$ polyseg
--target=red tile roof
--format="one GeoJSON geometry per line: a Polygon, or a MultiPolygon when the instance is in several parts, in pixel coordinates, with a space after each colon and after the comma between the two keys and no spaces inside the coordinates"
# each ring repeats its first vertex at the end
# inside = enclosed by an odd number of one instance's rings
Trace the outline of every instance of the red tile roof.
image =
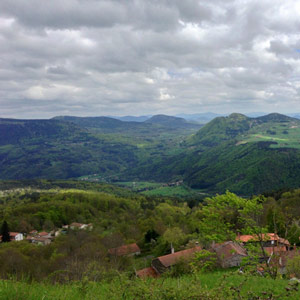
{"type": "Polygon", "coordinates": [[[132,243],[134,244],[124,245],[123,245],[119,247],[113,248],[108,250],[108,252],[110,255],[121,256],[132,254],[140,252],[140,249],[136,243],[132,243]]]}
{"type": "Polygon", "coordinates": [[[216,244],[212,247],[215,251],[217,254],[219,256],[224,260],[228,259],[232,257],[237,254],[243,256],[247,256],[247,251],[242,246],[237,243],[230,241],[219,244],[216,244]]]}
{"type": "Polygon", "coordinates": [[[175,253],[162,256],[161,256],[157,258],[166,268],[171,266],[175,264],[181,259],[187,259],[192,258],[192,257],[194,253],[199,251],[203,249],[201,248],[203,247],[197,246],[196,247],[180,251],[176,252],[175,253]]]}
{"type": "Polygon", "coordinates": [[[41,232],[37,234],[40,236],[46,236],[50,234],[47,232],[41,232]]]}
{"type": "Polygon", "coordinates": [[[17,232],[10,232],[9,235],[10,233],[10,237],[15,237],[19,234],[21,233],[17,232]]]}
{"type": "Polygon", "coordinates": [[[145,278],[150,277],[155,278],[159,276],[159,274],[151,267],[147,267],[149,268],[146,268],[136,271],[136,275],[140,278],[145,278]]]}
{"type": "MultiPolygon", "coordinates": [[[[290,243],[286,240],[282,238],[280,238],[277,234],[273,233],[265,233],[267,234],[262,234],[261,236],[264,241],[277,241],[284,244],[289,245],[290,243]]],[[[251,241],[258,241],[259,239],[257,235],[238,235],[236,238],[237,241],[243,242],[245,243],[251,241]]]]}

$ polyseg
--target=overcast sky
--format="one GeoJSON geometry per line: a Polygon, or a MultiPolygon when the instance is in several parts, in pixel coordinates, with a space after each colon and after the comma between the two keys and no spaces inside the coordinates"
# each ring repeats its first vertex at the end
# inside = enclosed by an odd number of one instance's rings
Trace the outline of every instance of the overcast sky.
{"type": "Polygon", "coordinates": [[[104,115],[125,115],[197,113],[209,111],[220,113],[261,111],[266,112],[300,112],[300,2],[293,0],[236,0],[209,0],[205,1],[187,0],[50,0],[0,0],[0,117],[35,118],[45,118],[57,115],[97,116],[104,115]]]}

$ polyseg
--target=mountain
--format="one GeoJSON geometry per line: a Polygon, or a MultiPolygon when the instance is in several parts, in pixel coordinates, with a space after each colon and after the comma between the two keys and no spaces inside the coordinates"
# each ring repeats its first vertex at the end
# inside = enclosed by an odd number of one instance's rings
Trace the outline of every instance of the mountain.
{"type": "Polygon", "coordinates": [[[278,114],[270,114],[266,116],[255,118],[249,118],[244,115],[234,113],[227,117],[220,117],[216,118],[204,126],[195,134],[186,139],[185,143],[181,144],[182,150],[175,155],[163,158],[155,164],[148,164],[137,170],[131,170],[130,175],[143,174],[144,178],[160,181],[168,181],[182,179],[189,186],[213,193],[217,192],[221,193],[228,189],[239,194],[246,195],[290,187],[299,187],[300,177],[300,145],[299,141],[300,131],[300,120],[278,114]]]}
{"type": "Polygon", "coordinates": [[[300,120],[276,113],[253,118],[237,113],[225,117],[219,116],[203,126],[189,123],[184,118],[156,115],[143,122],[132,122],[122,121],[107,117],[75,117],[65,116],[47,120],[28,120],[0,119],[0,179],[20,179],[41,178],[58,179],[73,178],[96,173],[98,179],[109,181],[147,181],[170,182],[181,180],[190,187],[199,189],[206,193],[222,193],[227,189],[242,195],[249,195],[284,188],[299,187],[300,177],[300,120]]]}
{"type": "Polygon", "coordinates": [[[146,116],[120,116],[122,117],[114,116],[109,116],[112,118],[117,119],[122,121],[133,122],[143,122],[147,120],[152,117],[152,115],[148,115],[146,116]]]}
{"type": "Polygon", "coordinates": [[[198,124],[192,124],[186,121],[185,119],[171,116],[163,115],[156,115],[149,118],[142,122],[128,121],[122,121],[114,118],[108,117],[85,117],[63,116],[59,116],[52,119],[56,120],[60,120],[73,123],[85,128],[89,128],[98,129],[104,131],[116,133],[116,130],[124,131],[140,128],[142,129],[158,127],[171,128],[179,127],[184,128],[196,128],[198,129],[202,126],[198,124]]]}
{"type": "Polygon", "coordinates": [[[51,139],[56,138],[62,135],[66,135],[71,132],[77,131],[78,132],[83,133],[82,129],[75,125],[70,123],[66,124],[57,120],[26,120],[8,119],[0,118],[0,145],[11,144],[17,144],[24,140],[29,139],[37,139],[42,137],[44,138],[51,139]]]}
{"type": "Polygon", "coordinates": [[[176,115],[176,117],[180,117],[185,119],[186,120],[190,122],[195,122],[203,124],[207,123],[217,117],[224,116],[224,115],[208,112],[206,113],[186,114],[180,114],[176,115]]]}
{"type": "Polygon", "coordinates": [[[145,123],[157,124],[168,127],[193,127],[196,125],[188,123],[185,119],[177,117],[164,115],[156,115],[154,116],[153,116],[144,122],[145,123]]]}
{"type": "Polygon", "coordinates": [[[234,113],[227,117],[218,117],[213,120],[200,129],[192,138],[190,142],[193,144],[201,144],[210,147],[215,146],[224,141],[229,140],[246,131],[250,129],[250,125],[249,118],[241,114],[234,113]]]}
{"type": "Polygon", "coordinates": [[[26,120],[0,119],[0,179],[58,178],[67,178],[78,177],[82,175],[96,173],[102,173],[108,175],[117,173],[127,168],[136,162],[136,146],[117,139],[104,137],[99,137],[86,129],[79,126],[74,123],[55,119],[49,120],[26,120]]]}
{"type": "Polygon", "coordinates": [[[54,117],[53,119],[62,121],[69,122],[76,124],[81,127],[90,128],[97,128],[105,130],[115,130],[119,128],[131,126],[131,127],[138,126],[139,126],[139,124],[134,122],[124,122],[120,120],[114,118],[99,116],[101,117],[86,117],[64,116],[57,116],[59,117],[54,117]]]}
{"type": "Polygon", "coordinates": [[[0,119],[0,179],[25,179],[38,178],[61,179],[78,177],[91,174],[96,174],[101,178],[105,177],[107,181],[111,180],[126,169],[130,169],[146,161],[153,161],[178,147],[179,142],[192,133],[197,132],[201,125],[183,124],[180,128],[169,124],[137,122],[126,122],[107,117],[83,117],[61,116],[48,120],[30,120],[0,119]]]}

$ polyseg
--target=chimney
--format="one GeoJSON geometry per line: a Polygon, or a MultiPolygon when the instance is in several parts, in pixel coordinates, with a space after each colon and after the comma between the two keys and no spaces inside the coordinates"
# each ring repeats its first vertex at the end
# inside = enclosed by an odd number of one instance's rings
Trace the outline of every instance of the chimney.
{"type": "Polygon", "coordinates": [[[174,254],[175,252],[174,248],[171,242],[171,254],[174,254]]]}

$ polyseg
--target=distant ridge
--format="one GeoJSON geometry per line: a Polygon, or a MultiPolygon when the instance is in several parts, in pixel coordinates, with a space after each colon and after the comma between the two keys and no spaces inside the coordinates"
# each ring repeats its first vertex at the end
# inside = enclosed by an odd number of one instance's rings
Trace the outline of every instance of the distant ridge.
{"type": "Polygon", "coordinates": [[[148,115],[146,116],[120,116],[122,117],[114,116],[108,116],[108,117],[116,119],[123,121],[132,122],[143,122],[147,120],[152,117],[152,115],[148,115]]]}
{"type": "Polygon", "coordinates": [[[153,116],[149,119],[145,121],[145,123],[160,124],[160,125],[171,126],[180,126],[185,125],[188,123],[185,119],[177,117],[165,115],[161,114],[162,115],[155,115],[153,116]]]}

